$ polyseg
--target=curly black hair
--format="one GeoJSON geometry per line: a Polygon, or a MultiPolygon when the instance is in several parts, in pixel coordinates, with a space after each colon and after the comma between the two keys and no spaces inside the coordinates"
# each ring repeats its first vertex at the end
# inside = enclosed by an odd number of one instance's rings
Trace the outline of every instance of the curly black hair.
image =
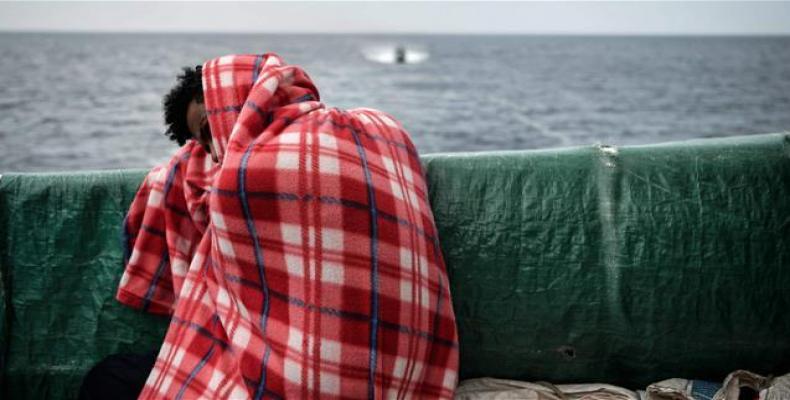
{"type": "Polygon", "coordinates": [[[169,93],[164,96],[163,101],[164,118],[167,128],[164,134],[180,145],[184,145],[187,141],[193,137],[187,125],[187,121],[186,116],[189,103],[194,99],[199,103],[203,103],[203,94],[201,65],[194,68],[186,67],[182,68],[182,74],[178,76],[178,80],[175,86],[172,87],[169,93]]]}

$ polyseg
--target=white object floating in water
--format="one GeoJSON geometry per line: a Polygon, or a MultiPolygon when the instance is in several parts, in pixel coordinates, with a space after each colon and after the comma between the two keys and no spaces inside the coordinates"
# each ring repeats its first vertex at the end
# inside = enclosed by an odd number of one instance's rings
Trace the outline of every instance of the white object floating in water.
{"type": "Polygon", "coordinates": [[[420,49],[410,48],[407,46],[382,46],[364,49],[363,53],[366,59],[370,61],[388,64],[414,64],[423,62],[429,58],[428,52],[420,49]]]}

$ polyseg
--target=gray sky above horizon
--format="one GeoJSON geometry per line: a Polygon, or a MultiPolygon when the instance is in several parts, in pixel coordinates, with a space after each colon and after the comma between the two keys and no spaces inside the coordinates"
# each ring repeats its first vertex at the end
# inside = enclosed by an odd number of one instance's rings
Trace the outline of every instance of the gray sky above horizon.
{"type": "Polygon", "coordinates": [[[0,3],[0,31],[198,32],[337,33],[404,33],[533,34],[707,34],[790,35],[790,2],[760,2],[752,1],[730,2],[706,1],[700,2],[453,2],[157,2],[4,2],[0,3]]]}

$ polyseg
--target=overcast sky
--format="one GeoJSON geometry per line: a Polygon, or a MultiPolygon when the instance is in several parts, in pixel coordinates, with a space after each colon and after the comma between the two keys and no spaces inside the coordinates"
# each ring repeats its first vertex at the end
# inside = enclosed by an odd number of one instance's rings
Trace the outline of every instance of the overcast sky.
{"type": "Polygon", "coordinates": [[[468,2],[457,3],[437,2],[234,2],[230,3],[196,2],[153,3],[137,2],[0,2],[0,30],[51,31],[243,32],[305,33],[483,33],[584,34],[790,34],[790,2],[710,2],[536,2],[514,3],[468,2]]]}

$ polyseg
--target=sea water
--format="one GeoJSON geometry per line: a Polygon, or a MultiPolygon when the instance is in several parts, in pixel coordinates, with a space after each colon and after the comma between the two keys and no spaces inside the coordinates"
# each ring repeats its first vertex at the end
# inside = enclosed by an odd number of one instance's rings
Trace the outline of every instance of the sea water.
{"type": "Polygon", "coordinates": [[[682,37],[463,36],[152,34],[64,34],[2,33],[0,43],[0,172],[126,168],[147,168],[166,159],[176,148],[163,134],[161,99],[174,83],[180,67],[201,64],[204,60],[225,54],[277,52],[289,63],[302,65],[317,85],[327,106],[344,108],[371,107],[387,111],[403,122],[421,153],[548,148],[600,143],[614,145],[643,144],[686,139],[790,131],[790,37],[682,37]],[[397,46],[406,49],[406,64],[394,63],[397,46]]]}

